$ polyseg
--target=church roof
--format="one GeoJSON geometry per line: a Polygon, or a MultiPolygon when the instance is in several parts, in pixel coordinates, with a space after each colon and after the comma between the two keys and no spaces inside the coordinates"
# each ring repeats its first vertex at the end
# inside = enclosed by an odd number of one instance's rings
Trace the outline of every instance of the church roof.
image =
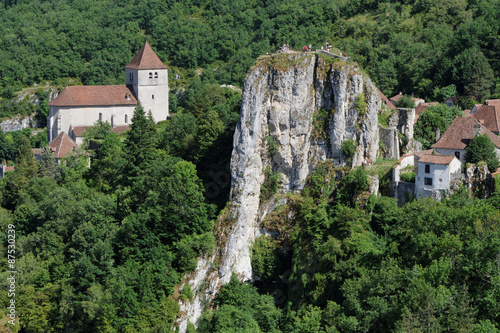
{"type": "Polygon", "coordinates": [[[61,132],[54,140],[49,143],[48,148],[52,151],[55,158],[62,158],[67,156],[67,155],[72,153],[74,148],[78,148],[79,147],[65,132],[61,132]]]}
{"type": "Polygon", "coordinates": [[[100,106],[123,105],[137,105],[137,100],[134,95],[132,87],[124,85],[106,85],[104,86],[68,86],[53,100],[48,104],[51,106],[100,106]]]}
{"type": "Polygon", "coordinates": [[[168,66],[164,65],[160,59],[152,49],[147,42],[145,44],[138,52],[132,60],[125,68],[137,69],[141,70],[142,69],[166,69],[168,66]]]}

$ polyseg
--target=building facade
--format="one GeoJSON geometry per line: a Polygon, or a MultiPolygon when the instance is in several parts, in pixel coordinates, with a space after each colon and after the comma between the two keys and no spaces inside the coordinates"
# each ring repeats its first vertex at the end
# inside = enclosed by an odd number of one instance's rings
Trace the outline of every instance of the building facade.
{"type": "Polygon", "coordinates": [[[169,114],[168,103],[169,88],[168,83],[168,70],[148,44],[146,43],[125,68],[126,78],[126,85],[86,86],[70,86],[66,88],[53,100],[49,104],[50,109],[47,121],[48,138],[49,142],[56,138],[62,132],[71,133],[75,127],[93,126],[98,121],[108,121],[113,127],[129,125],[135,108],[139,100],[146,112],[151,111],[153,118],[156,122],[167,119],[169,114]]]}

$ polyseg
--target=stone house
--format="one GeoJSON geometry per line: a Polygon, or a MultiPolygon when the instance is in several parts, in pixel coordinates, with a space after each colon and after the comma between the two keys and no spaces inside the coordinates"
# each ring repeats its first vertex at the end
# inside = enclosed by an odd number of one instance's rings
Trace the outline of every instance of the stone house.
{"type": "Polygon", "coordinates": [[[142,104],[146,112],[151,111],[153,117],[156,122],[167,119],[169,114],[168,105],[168,96],[169,92],[168,81],[168,69],[146,42],[132,60],[125,68],[125,85],[79,86],[70,86],[66,88],[53,100],[49,104],[50,109],[47,121],[48,138],[49,142],[59,136],[61,132],[73,133],[73,137],[76,141],[75,127],[93,126],[96,121],[108,121],[113,127],[129,125],[138,101],[142,104]]]}
{"type": "Polygon", "coordinates": [[[54,158],[57,164],[61,163],[63,158],[67,157],[72,155],[79,146],[75,141],[64,132],[61,132],[58,136],[47,145],[47,147],[40,149],[34,151],[37,161],[41,161],[43,152],[47,149],[51,151],[54,158]]]}
{"type": "Polygon", "coordinates": [[[465,163],[465,159],[466,149],[474,137],[478,135],[485,134],[491,139],[495,146],[497,155],[500,157],[500,138],[482,124],[474,117],[456,117],[452,123],[441,137],[432,147],[437,152],[443,155],[455,156],[463,163],[465,163]]]}
{"type": "Polygon", "coordinates": [[[462,163],[455,156],[426,154],[419,158],[417,164],[417,175],[415,181],[415,191],[417,197],[428,197],[433,196],[433,192],[437,191],[441,191],[445,192],[449,190],[453,180],[461,178],[461,169],[462,163]]]}

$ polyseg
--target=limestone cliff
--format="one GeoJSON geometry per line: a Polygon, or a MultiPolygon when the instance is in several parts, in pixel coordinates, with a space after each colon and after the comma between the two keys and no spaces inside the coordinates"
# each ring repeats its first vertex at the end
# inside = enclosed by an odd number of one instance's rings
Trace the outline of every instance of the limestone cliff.
{"type": "Polygon", "coordinates": [[[261,203],[261,188],[267,173],[280,174],[279,192],[285,192],[303,189],[306,178],[318,163],[330,158],[336,164],[345,165],[349,163],[359,165],[368,160],[375,161],[379,147],[378,113],[381,107],[380,96],[370,79],[360,71],[356,64],[330,60],[314,54],[286,54],[266,57],[258,61],[247,76],[243,92],[240,119],[234,135],[234,145],[231,162],[231,203],[223,218],[232,222],[218,229],[219,239],[223,239],[218,252],[214,257],[200,261],[198,269],[189,282],[196,295],[193,303],[183,304],[181,310],[186,313],[180,331],[185,329],[185,318],[195,323],[201,312],[201,303],[214,297],[220,285],[229,281],[232,271],[242,280],[253,280],[250,258],[250,246],[254,239],[266,230],[260,230],[259,222],[278,204],[276,198],[261,203]],[[347,139],[357,143],[353,156],[343,156],[342,145],[347,139]]]}

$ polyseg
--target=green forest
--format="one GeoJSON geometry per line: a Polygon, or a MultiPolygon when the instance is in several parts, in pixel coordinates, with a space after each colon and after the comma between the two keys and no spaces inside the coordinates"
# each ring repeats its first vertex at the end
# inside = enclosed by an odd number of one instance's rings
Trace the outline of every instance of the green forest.
{"type": "MultiPolygon", "coordinates": [[[[306,44],[318,49],[327,42],[353,58],[387,96],[401,92],[440,102],[453,95],[468,95],[479,101],[500,96],[500,1],[479,0],[418,0],[414,1],[306,0],[275,1],[205,0],[2,0],[0,7],[0,118],[35,113],[42,126],[48,112],[49,88],[61,89],[71,84],[124,84],[124,67],[147,40],[169,69],[170,111],[177,116],[156,125],[140,105],[135,110],[130,131],[117,135],[108,123],[100,123],[86,132],[84,145],[78,153],[58,165],[51,154],[46,154],[36,163],[31,149],[48,144],[44,130],[35,136],[28,130],[0,134],[0,158],[17,167],[0,180],[0,229],[14,230],[17,276],[16,300],[19,323],[8,324],[9,291],[7,250],[11,249],[7,232],[0,233],[0,302],[3,306],[0,327],[8,332],[171,332],[179,315],[179,301],[194,297],[189,287],[178,289],[184,275],[194,270],[197,256],[212,252],[217,245],[213,231],[228,201],[230,186],[229,166],[233,136],[241,104],[241,92],[220,85],[242,86],[249,67],[263,54],[275,52],[285,42],[298,51],[306,44]],[[24,95],[31,94],[40,103],[34,103],[24,95]]],[[[235,277],[219,291],[211,308],[205,309],[197,328],[188,325],[188,332],[496,332],[500,329],[500,188],[489,198],[471,197],[464,188],[442,202],[417,199],[399,208],[394,198],[367,196],[367,169],[351,169],[340,182],[335,182],[336,168],[327,163],[317,166],[302,192],[293,194],[262,223],[280,237],[258,237],[251,250],[256,283],[241,283],[235,277]]],[[[430,145],[437,126],[443,132],[461,110],[435,106],[425,113],[414,132],[424,146],[430,145]]]]}

